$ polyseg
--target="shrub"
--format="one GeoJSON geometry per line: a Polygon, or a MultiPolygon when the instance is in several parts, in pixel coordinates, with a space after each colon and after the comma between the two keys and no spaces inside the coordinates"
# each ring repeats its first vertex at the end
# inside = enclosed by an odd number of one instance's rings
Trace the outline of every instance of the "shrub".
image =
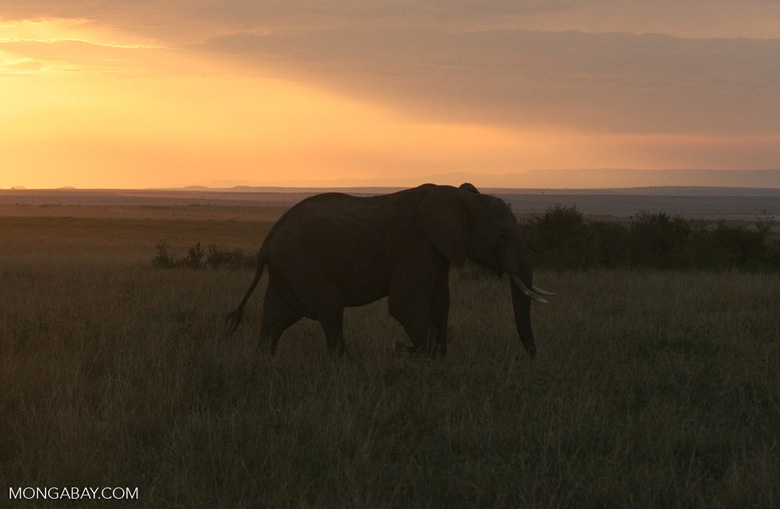
{"type": "Polygon", "coordinates": [[[766,253],[764,258],[764,262],[765,268],[769,270],[780,271],[780,239],[776,239],[776,240],[768,244],[766,248],[766,253]]]}
{"type": "Polygon", "coordinates": [[[570,246],[575,244],[582,238],[584,231],[585,223],[583,214],[574,206],[564,206],[556,204],[546,210],[542,217],[537,219],[540,232],[550,246],[570,246]]]}
{"type": "Polygon", "coordinates": [[[780,239],[773,237],[774,218],[767,213],[757,219],[754,228],[744,225],[731,225],[722,220],[714,224],[658,213],[639,211],[633,216],[629,225],[615,221],[586,221],[581,213],[573,206],[553,205],[544,214],[521,223],[520,227],[531,250],[532,260],[535,266],[557,269],[578,269],[600,267],[658,268],[725,270],[733,269],[750,270],[780,270],[780,239]]]}
{"type": "Polygon", "coordinates": [[[720,269],[744,268],[759,267],[767,253],[764,240],[765,234],[760,231],[752,231],[741,225],[733,226],[728,225],[722,220],[717,223],[715,228],[698,237],[699,241],[702,245],[697,248],[700,258],[696,266],[720,269]]]}
{"type": "Polygon", "coordinates": [[[671,217],[665,213],[652,214],[646,211],[640,211],[632,217],[630,232],[631,232],[631,263],[636,266],[666,268],[681,268],[689,265],[689,239],[692,227],[680,216],[671,217]]]}
{"type": "Polygon", "coordinates": [[[202,267],[202,260],[205,254],[201,247],[200,241],[197,244],[189,249],[185,262],[186,266],[197,269],[202,267]]]}
{"type": "Polygon", "coordinates": [[[213,268],[217,268],[227,263],[228,259],[228,252],[218,249],[216,245],[210,244],[207,248],[206,264],[213,268]]]}
{"type": "Polygon", "coordinates": [[[226,250],[220,248],[214,244],[208,245],[205,253],[199,242],[187,250],[187,256],[179,257],[170,253],[167,241],[160,241],[155,245],[156,253],[152,261],[153,266],[161,268],[187,267],[197,269],[207,266],[216,269],[222,267],[233,269],[245,267],[253,268],[258,264],[256,255],[241,249],[226,250]]]}
{"type": "Polygon", "coordinates": [[[160,241],[155,245],[156,253],[152,261],[153,266],[167,269],[184,266],[195,269],[199,269],[207,266],[216,269],[222,267],[233,269],[245,267],[255,267],[257,263],[256,256],[246,251],[239,249],[230,250],[222,249],[213,244],[208,245],[207,250],[203,250],[200,242],[188,249],[186,257],[179,257],[170,253],[167,241],[160,241]]]}
{"type": "Polygon", "coordinates": [[[177,261],[175,257],[169,253],[169,247],[167,241],[162,240],[157,242],[155,246],[156,254],[152,261],[153,265],[160,268],[165,268],[169,269],[174,267],[177,265],[177,261]]]}
{"type": "Polygon", "coordinates": [[[627,266],[631,263],[630,232],[626,226],[618,222],[598,221],[588,223],[589,238],[588,243],[588,252],[584,254],[589,261],[589,266],[604,267],[622,267],[627,266]]]}
{"type": "Polygon", "coordinates": [[[208,251],[206,259],[206,264],[213,268],[223,267],[234,269],[245,267],[252,267],[256,266],[257,262],[256,256],[241,249],[235,249],[231,251],[220,249],[216,245],[212,244],[207,247],[208,251]]]}
{"type": "Polygon", "coordinates": [[[587,230],[583,215],[575,206],[564,206],[556,204],[551,207],[539,218],[535,218],[535,226],[532,238],[536,244],[537,249],[545,254],[540,261],[542,265],[561,269],[570,268],[584,268],[588,261],[583,255],[586,242],[587,230]]]}

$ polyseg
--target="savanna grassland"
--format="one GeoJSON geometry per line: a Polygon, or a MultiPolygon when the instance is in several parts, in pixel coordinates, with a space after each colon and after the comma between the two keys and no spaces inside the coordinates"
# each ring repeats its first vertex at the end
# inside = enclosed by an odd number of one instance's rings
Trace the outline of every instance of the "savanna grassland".
{"type": "Polygon", "coordinates": [[[324,336],[315,322],[303,321],[284,333],[275,358],[256,353],[263,291],[256,292],[235,335],[223,338],[223,317],[235,307],[252,278],[252,270],[153,268],[154,242],[166,240],[179,251],[199,241],[232,248],[256,249],[279,211],[255,218],[240,209],[187,210],[172,207],[117,213],[98,208],[76,214],[4,214],[0,220],[0,506],[23,504],[8,500],[8,487],[139,487],[137,505],[152,507],[261,507],[265,506],[372,507],[777,507],[780,503],[780,275],[776,272],[598,269],[536,272],[539,285],[557,293],[550,305],[533,307],[538,357],[530,362],[514,331],[508,282],[470,266],[452,273],[451,341],[446,360],[392,357],[391,344],[406,340],[402,328],[387,314],[385,301],[346,311],[347,358],[333,362],[326,353],[324,336]]]}

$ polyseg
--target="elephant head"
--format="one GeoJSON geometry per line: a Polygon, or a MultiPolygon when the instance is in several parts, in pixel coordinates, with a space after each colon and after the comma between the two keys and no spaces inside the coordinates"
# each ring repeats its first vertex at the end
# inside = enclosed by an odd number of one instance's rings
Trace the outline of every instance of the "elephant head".
{"type": "Polygon", "coordinates": [[[532,273],[519,225],[509,206],[499,198],[479,193],[471,184],[463,184],[460,188],[436,187],[421,201],[417,216],[417,225],[430,242],[453,264],[462,267],[467,258],[499,275],[509,274],[515,321],[518,333],[528,354],[533,358],[536,350],[531,323],[530,309],[531,300],[547,304],[545,297],[553,294],[534,286],[532,273]]]}

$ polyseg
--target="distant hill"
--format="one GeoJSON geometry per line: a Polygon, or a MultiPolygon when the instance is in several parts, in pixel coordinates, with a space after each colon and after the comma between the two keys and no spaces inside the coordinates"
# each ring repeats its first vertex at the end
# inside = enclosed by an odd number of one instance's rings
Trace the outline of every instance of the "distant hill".
{"type": "MultiPolygon", "coordinates": [[[[241,217],[269,218],[269,214],[259,209],[270,207],[278,209],[289,207],[316,193],[327,191],[343,191],[355,195],[372,195],[393,192],[399,188],[356,187],[340,188],[301,188],[253,187],[240,190],[208,189],[98,189],[0,190],[0,216],[6,214],[51,215],[56,212],[69,216],[76,214],[115,214],[119,208],[137,208],[143,216],[153,217],[167,208],[178,214],[211,214],[213,207],[250,208],[241,217]],[[70,208],[78,205],[82,210],[51,208],[52,205],[70,208]],[[100,212],[101,208],[107,208],[108,212],[100,212]]],[[[519,214],[540,214],[553,205],[575,206],[586,215],[628,217],[640,210],[678,215],[688,218],[709,219],[724,218],[754,222],[758,217],[771,217],[780,221],[780,188],[714,187],[642,187],[622,189],[529,189],[493,188],[480,185],[480,191],[495,195],[511,203],[513,211],[519,214]]]]}
{"type": "Polygon", "coordinates": [[[659,187],[709,187],[780,188],[780,170],[637,170],[615,169],[581,169],[577,170],[532,170],[521,173],[499,174],[453,173],[410,178],[348,179],[276,181],[236,181],[224,180],[211,182],[208,187],[224,189],[238,187],[242,192],[256,187],[333,188],[397,188],[412,187],[427,182],[455,185],[468,181],[481,188],[550,189],[597,189],[659,187]]]}

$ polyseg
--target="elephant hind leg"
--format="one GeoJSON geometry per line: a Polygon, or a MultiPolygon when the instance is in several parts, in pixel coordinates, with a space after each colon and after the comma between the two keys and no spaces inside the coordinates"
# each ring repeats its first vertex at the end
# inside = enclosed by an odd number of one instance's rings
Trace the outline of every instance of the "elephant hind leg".
{"type": "Polygon", "coordinates": [[[439,273],[433,295],[431,310],[432,329],[429,332],[429,343],[432,349],[431,353],[434,358],[438,355],[445,356],[447,351],[448,327],[448,320],[450,304],[449,279],[449,265],[445,265],[439,273]]]}
{"type": "Polygon", "coordinates": [[[346,347],[343,332],[343,308],[337,310],[333,310],[329,312],[319,320],[325,333],[328,350],[331,356],[335,358],[341,357],[345,353],[346,347]]]}
{"type": "Polygon", "coordinates": [[[263,308],[263,316],[260,337],[260,342],[257,347],[268,350],[273,356],[277,347],[280,336],[285,330],[302,318],[303,314],[299,311],[285,302],[282,298],[278,289],[278,285],[272,279],[269,284],[264,301],[263,308]]]}

